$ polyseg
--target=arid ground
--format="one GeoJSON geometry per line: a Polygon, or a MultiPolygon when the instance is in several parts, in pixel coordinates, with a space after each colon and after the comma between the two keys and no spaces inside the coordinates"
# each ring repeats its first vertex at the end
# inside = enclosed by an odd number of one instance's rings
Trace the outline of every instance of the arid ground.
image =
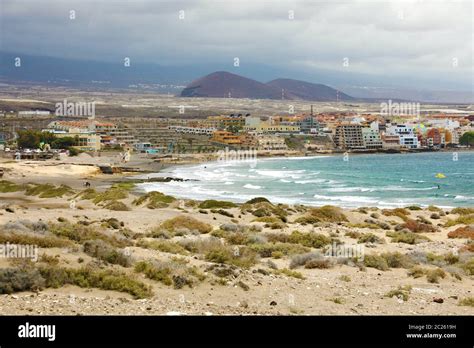
{"type": "Polygon", "coordinates": [[[36,245],[38,260],[0,257],[0,312],[4,314],[95,314],[208,315],[231,314],[254,315],[281,315],[448,314],[474,314],[474,208],[442,209],[432,206],[426,208],[412,207],[385,210],[368,207],[351,210],[331,206],[313,207],[274,204],[261,197],[240,205],[229,202],[182,200],[156,192],[144,194],[135,185],[139,180],[126,173],[110,175],[100,174],[92,160],[88,163],[67,159],[40,162],[0,160],[5,173],[0,182],[0,244],[36,245]],[[347,255],[349,250],[356,250],[361,254],[347,255]],[[90,189],[83,186],[85,181],[92,183],[90,189]]]}

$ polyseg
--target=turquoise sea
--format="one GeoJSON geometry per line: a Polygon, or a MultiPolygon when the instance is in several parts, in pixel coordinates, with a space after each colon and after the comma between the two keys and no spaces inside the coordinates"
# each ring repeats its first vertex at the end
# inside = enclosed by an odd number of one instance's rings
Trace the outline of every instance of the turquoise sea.
{"type": "Polygon", "coordinates": [[[317,206],[329,204],[345,207],[375,206],[382,207],[398,207],[410,205],[435,205],[444,207],[465,206],[474,206],[474,152],[458,152],[457,157],[451,152],[433,153],[349,155],[347,162],[342,155],[292,158],[266,158],[253,161],[220,161],[189,166],[180,166],[171,168],[165,173],[159,173],[154,176],[176,176],[190,181],[173,181],[166,183],[148,183],[139,185],[146,191],[155,190],[178,197],[197,199],[215,199],[242,202],[257,196],[263,196],[277,203],[303,204],[317,206]],[[446,177],[442,179],[435,178],[437,173],[443,173],[446,177]]]}

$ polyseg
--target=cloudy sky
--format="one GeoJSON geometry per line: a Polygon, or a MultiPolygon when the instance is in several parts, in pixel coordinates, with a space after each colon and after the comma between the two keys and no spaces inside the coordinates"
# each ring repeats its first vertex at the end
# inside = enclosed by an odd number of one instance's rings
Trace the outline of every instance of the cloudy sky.
{"type": "Polygon", "coordinates": [[[234,58],[239,57],[241,67],[248,65],[270,67],[278,77],[278,71],[298,71],[300,75],[317,76],[321,71],[332,72],[339,77],[345,74],[361,74],[368,77],[376,77],[378,82],[393,81],[408,87],[414,83],[439,89],[471,90],[472,86],[473,49],[472,2],[451,0],[378,1],[374,0],[355,1],[217,0],[161,1],[137,0],[129,1],[103,0],[99,1],[81,0],[0,0],[1,36],[0,49],[8,52],[114,62],[122,62],[126,56],[133,62],[149,62],[164,65],[184,65],[215,64],[220,67],[229,65],[229,71],[238,72],[234,66],[234,58]]]}

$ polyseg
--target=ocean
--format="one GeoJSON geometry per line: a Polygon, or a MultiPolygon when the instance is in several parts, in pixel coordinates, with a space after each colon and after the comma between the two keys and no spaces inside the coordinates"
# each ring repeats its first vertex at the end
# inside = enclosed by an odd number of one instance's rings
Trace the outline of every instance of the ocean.
{"type": "Polygon", "coordinates": [[[170,176],[190,180],[161,183],[146,183],[137,185],[145,191],[158,191],[181,198],[227,200],[237,202],[244,202],[254,197],[264,196],[274,203],[300,204],[319,206],[330,204],[345,207],[375,206],[385,208],[400,207],[412,205],[426,206],[435,205],[442,207],[474,206],[474,152],[459,152],[455,154],[448,152],[410,154],[388,154],[350,155],[345,161],[343,155],[289,158],[264,158],[251,161],[218,161],[196,165],[172,167],[165,172],[150,176],[170,176]],[[437,173],[443,173],[446,178],[436,178],[437,173]]]}

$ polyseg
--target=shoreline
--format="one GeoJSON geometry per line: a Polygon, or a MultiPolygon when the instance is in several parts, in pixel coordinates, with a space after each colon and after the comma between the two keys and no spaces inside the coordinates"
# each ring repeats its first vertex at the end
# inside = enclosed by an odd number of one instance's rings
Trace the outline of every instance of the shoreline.
{"type": "MultiPolygon", "coordinates": [[[[264,196],[278,203],[289,204],[301,204],[309,206],[321,206],[327,204],[335,205],[344,208],[349,208],[371,206],[381,208],[387,208],[406,207],[412,205],[417,205],[425,208],[437,202],[414,202],[400,203],[396,202],[375,204],[362,202],[358,205],[350,204],[345,204],[338,202],[338,195],[333,196],[329,195],[327,199],[332,201],[318,204],[307,202],[308,197],[299,201],[294,200],[298,198],[295,196],[290,199],[281,199],[273,197],[268,192],[264,193],[255,190],[254,196],[264,196]]],[[[215,165],[220,161],[215,160],[188,164],[190,163],[172,165],[168,166],[164,171],[137,176],[143,180],[140,184],[151,184],[155,183],[159,184],[171,181],[199,181],[199,179],[190,179],[190,177],[184,174],[174,173],[174,169],[185,168],[194,168],[204,170],[203,167],[215,165]],[[150,176],[151,180],[146,181],[146,176],[150,176]],[[159,180],[159,178],[166,178],[166,180],[159,180]]],[[[258,158],[254,163],[271,161],[310,160],[314,158],[331,157],[339,157],[343,154],[330,154],[326,155],[310,156],[304,157],[300,156],[288,157],[280,157],[282,156],[258,158]]],[[[169,191],[158,186],[157,190],[185,199],[195,199],[199,200],[212,199],[213,195],[195,194],[190,194],[185,191],[179,193],[173,190],[169,191]]],[[[231,201],[235,203],[241,203],[248,199],[246,190],[242,194],[243,198],[233,197],[235,189],[232,193],[224,196],[220,195],[215,196],[215,199],[222,199],[231,201]]],[[[442,208],[451,209],[460,206],[469,206],[469,203],[462,203],[453,202],[453,205],[447,202],[438,204],[442,208]]],[[[226,161],[233,162],[238,166],[245,165],[247,160],[236,161],[226,161]]],[[[390,159],[391,155],[403,155],[401,154],[381,154],[390,159]]],[[[359,195],[353,194],[349,194],[349,196],[358,196],[363,195],[365,191],[362,190],[359,195]]],[[[136,176],[129,177],[132,181],[136,176]]],[[[448,197],[445,191],[443,197],[448,197]]],[[[373,200],[379,197],[373,197],[369,195],[373,200]]],[[[434,185],[436,186],[435,179],[433,179],[434,185]]],[[[366,192],[372,192],[369,188],[366,192]]],[[[363,154],[356,154],[359,156],[365,155],[363,154]]],[[[364,154],[369,158],[369,154],[364,154]]],[[[473,153],[471,151],[464,153],[473,153]]],[[[384,197],[378,199],[384,200],[384,197]]],[[[142,191],[146,192],[142,187],[142,191]]],[[[417,189],[413,188],[414,192],[417,189]]],[[[429,199],[434,201],[434,198],[429,199]]],[[[261,185],[257,183],[254,185],[261,185]]]]}
{"type": "MultiPolygon", "coordinates": [[[[97,272],[113,272],[123,286],[115,288],[112,283],[89,285],[83,282],[60,284],[58,288],[46,287],[33,292],[27,287],[10,294],[0,294],[0,310],[7,314],[90,315],[163,315],[178,312],[182,315],[232,314],[237,315],[351,315],[470,314],[473,308],[459,304],[472,298],[473,275],[469,274],[472,248],[470,220],[472,208],[453,211],[439,208],[382,209],[372,208],[343,209],[336,207],[316,208],[308,206],[277,204],[261,199],[237,205],[227,202],[180,199],[157,193],[146,195],[136,192],[124,176],[100,174],[90,166],[73,166],[69,164],[42,167],[39,163],[5,163],[0,162],[0,166],[8,167],[0,184],[0,243],[39,245],[38,262],[29,265],[32,271],[46,267],[53,273],[62,269],[81,270],[82,277],[97,272]],[[365,258],[357,262],[330,254],[328,247],[355,247],[364,252],[365,258]],[[172,273],[163,278],[141,271],[144,261],[150,268],[172,273]],[[88,189],[81,185],[89,179],[92,187],[88,189]],[[443,305],[433,301],[433,297],[443,298],[443,305]],[[293,294],[294,302],[288,302],[288,294],[293,294]],[[72,188],[72,192],[60,186],[67,184],[72,188]],[[454,249],[458,256],[451,257],[454,249]]],[[[17,270],[19,260],[0,258],[0,268],[17,270]]]]}

